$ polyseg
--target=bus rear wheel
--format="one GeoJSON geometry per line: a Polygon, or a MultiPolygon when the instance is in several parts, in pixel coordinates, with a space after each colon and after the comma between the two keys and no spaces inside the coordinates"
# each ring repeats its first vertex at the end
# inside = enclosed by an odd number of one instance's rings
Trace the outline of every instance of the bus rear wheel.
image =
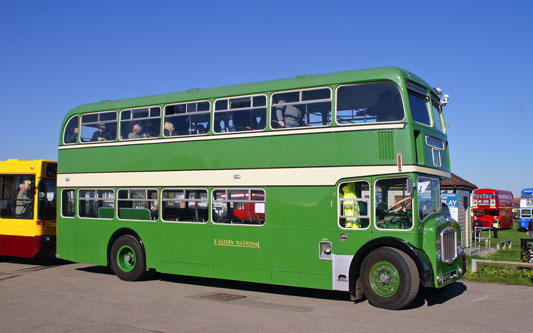
{"type": "Polygon", "coordinates": [[[111,249],[110,257],[111,267],[114,273],[121,279],[127,281],[137,281],[143,279],[146,273],[146,264],[143,250],[138,240],[133,235],[123,235],[114,242],[111,249]]]}
{"type": "Polygon", "coordinates": [[[417,295],[419,290],[419,274],[415,262],[405,253],[395,248],[389,247],[382,247],[371,252],[363,261],[361,268],[363,283],[363,292],[371,304],[379,308],[392,309],[400,309],[409,305],[417,295]]]}

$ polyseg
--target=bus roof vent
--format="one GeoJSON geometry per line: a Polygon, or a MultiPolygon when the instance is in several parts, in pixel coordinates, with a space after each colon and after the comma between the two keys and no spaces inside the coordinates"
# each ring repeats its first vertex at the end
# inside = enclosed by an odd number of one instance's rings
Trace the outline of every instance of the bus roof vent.
{"type": "Polygon", "coordinates": [[[297,75],[296,78],[308,78],[312,76],[311,74],[300,74],[302,75],[297,75]]]}
{"type": "Polygon", "coordinates": [[[186,92],[194,92],[200,90],[199,88],[193,88],[186,90],[186,92]]]}

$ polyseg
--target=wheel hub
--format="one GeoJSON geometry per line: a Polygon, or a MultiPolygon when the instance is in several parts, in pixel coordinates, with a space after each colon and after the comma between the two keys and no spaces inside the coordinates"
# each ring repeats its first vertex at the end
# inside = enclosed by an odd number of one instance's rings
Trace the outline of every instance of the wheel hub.
{"type": "Polygon", "coordinates": [[[125,272],[129,272],[133,270],[135,268],[136,262],[136,258],[134,250],[133,250],[130,246],[126,245],[122,247],[118,250],[117,257],[117,262],[120,269],[125,272]]]}
{"type": "Polygon", "coordinates": [[[371,267],[370,272],[370,284],[372,288],[375,293],[382,297],[391,297],[396,294],[399,288],[400,284],[400,278],[399,273],[397,269],[394,265],[387,261],[381,261],[376,263],[371,267]]]}

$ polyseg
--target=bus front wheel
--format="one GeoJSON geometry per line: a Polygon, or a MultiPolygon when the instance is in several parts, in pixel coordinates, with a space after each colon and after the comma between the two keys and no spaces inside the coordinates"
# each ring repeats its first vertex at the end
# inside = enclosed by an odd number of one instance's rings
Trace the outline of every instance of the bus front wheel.
{"type": "Polygon", "coordinates": [[[418,293],[419,287],[419,274],[415,262],[405,253],[395,248],[389,247],[384,247],[374,250],[364,258],[361,268],[363,283],[363,292],[371,304],[379,308],[392,309],[400,309],[406,307],[411,303],[418,293]]]}
{"type": "Polygon", "coordinates": [[[121,279],[127,281],[137,281],[143,279],[146,273],[146,265],[143,250],[138,240],[133,235],[123,235],[116,240],[113,244],[110,255],[111,268],[116,275],[121,279]]]}

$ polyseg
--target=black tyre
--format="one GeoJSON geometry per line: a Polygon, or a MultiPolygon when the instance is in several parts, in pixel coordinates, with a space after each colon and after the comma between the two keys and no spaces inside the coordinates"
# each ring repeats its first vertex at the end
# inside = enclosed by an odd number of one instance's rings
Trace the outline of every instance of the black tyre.
{"type": "Polygon", "coordinates": [[[418,294],[420,282],[419,274],[415,262],[407,254],[395,248],[387,247],[383,247],[375,250],[365,257],[362,264],[361,269],[363,284],[363,292],[371,304],[379,308],[392,309],[400,309],[409,305],[418,294]]]}
{"type": "Polygon", "coordinates": [[[133,235],[124,235],[115,240],[112,246],[110,256],[111,267],[114,273],[121,279],[127,281],[137,281],[143,279],[146,273],[146,264],[143,250],[138,240],[133,235]]]}

